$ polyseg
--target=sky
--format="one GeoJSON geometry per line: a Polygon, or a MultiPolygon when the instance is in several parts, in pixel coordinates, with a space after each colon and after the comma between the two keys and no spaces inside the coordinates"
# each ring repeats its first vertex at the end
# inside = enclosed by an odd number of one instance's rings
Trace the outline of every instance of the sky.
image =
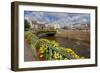
{"type": "Polygon", "coordinates": [[[32,20],[39,22],[37,23],[50,24],[58,24],[63,27],[64,26],[70,26],[72,24],[90,24],[90,14],[84,13],[86,14],[82,13],[74,13],[60,12],[46,12],[40,11],[42,12],[38,11],[24,11],[24,18],[29,20],[32,21],[34,21],[32,20]]]}

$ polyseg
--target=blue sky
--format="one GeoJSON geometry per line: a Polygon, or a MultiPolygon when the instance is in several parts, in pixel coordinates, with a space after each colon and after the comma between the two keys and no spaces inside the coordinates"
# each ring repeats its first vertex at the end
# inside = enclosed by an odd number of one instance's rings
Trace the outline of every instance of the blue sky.
{"type": "Polygon", "coordinates": [[[86,24],[90,24],[90,14],[78,13],[71,13],[57,12],[47,12],[33,11],[24,11],[24,16],[26,20],[26,18],[32,21],[33,20],[34,20],[40,23],[49,23],[56,24],[60,24],[60,26],[69,26],[71,24],[79,24],[77,23],[86,24]]]}

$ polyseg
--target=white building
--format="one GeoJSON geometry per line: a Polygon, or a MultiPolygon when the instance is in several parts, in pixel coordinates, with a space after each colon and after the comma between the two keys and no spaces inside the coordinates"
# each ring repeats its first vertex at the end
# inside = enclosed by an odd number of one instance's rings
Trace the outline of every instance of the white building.
{"type": "Polygon", "coordinates": [[[54,28],[56,29],[59,29],[60,27],[60,25],[58,24],[54,24],[54,28]]]}
{"type": "Polygon", "coordinates": [[[44,26],[49,27],[54,27],[54,29],[59,29],[60,27],[60,25],[58,24],[47,24],[44,26]]]}

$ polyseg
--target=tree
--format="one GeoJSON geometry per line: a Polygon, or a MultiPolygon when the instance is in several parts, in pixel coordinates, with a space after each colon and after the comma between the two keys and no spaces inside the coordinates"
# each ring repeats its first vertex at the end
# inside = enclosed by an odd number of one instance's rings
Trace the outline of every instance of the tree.
{"type": "Polygon", "coordinates": [[[25,31],[29,29],[30,28],[30,24],[25,18],[24,23],[24,27],[25,31]]]}

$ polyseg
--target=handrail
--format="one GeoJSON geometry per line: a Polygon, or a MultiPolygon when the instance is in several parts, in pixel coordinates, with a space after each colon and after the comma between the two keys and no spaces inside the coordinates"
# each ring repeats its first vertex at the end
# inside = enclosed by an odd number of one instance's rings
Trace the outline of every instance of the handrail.
{"type": "Polygon", "coordinates": [[[51,49],[57,52],[65,57],[69,59],[73,59],[69,54],[61,51],[61,50],[53,48],[54,47],[50,47],[51,49]]]}

